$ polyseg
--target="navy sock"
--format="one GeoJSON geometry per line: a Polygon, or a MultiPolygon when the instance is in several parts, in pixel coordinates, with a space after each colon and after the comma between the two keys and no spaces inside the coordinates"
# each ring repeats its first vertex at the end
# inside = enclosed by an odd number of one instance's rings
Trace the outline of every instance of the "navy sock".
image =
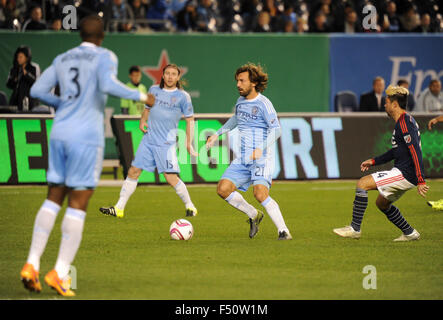
{"type": "Polygon", "coordinates": [[[353,204],[353,213],[351,225],[355,231],[360,231],[360,229],[364,214],[368,204],[368,195],[367,191],[359,188],[356,188],[356,193],[355,198],[353,204]]]}
{"type": "Polygon", "coordinates": [[[381,210],[393,224],[399,228],[406,235],[408,235],[412,233],[414,229],[410,226],[406,220],[402,215],[399,209],[393,205],[392,205],[386,210],[381,210]]]}

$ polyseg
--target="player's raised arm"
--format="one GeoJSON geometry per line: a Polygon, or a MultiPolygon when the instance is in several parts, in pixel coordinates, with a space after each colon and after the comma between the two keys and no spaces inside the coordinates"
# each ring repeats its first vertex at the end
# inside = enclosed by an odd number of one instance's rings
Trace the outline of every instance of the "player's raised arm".
{"type": "Polygon", "coordinates": [[[237,119],[236,115],[233,115],[216,133],[209,137],[206,143],[206,147],[207,149],[211,148],[220,135],[222,135],[232,130],[237,127],[237,119]]]}
{"type": "Polygon", "coordinates": [[[99,71],[98,74],[99,86],[102,91],[108,94],[118,97],[143,102],[151,106],[153,105],[155,100],[153,96],[149,94],[142,93],[135,89],[130,89],[117,79],[117,67],[118,63],[117,58],[111,51],[108,51],[101,56],[99,71]]]}
{"type": "Polygon", "coordinates": [[[61,99],[55,95],[50,92],[57,84],[57,78],[55,68],[52,64],[45,70],[40,78],[35,82],[31,88],[30,95],[33,97],[41,100],[53,107],[57,108],[61,102],[61,99]]]}

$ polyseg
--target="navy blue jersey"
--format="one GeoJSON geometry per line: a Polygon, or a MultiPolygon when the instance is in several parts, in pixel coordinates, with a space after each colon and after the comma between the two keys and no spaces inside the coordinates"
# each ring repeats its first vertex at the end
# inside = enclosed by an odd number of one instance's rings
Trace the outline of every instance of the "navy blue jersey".
{"type": "Polygon", "coordinates": [[[392,149],[380,156],[374,158],[374,165],[380,165],[388,162],[394,159],[394,167],[398,168],[409,182],[415,185],[425,183],[424,176],[424,171],[421,146],[420,134],[418,125],[413,117],[405,112],[401,116],[396,123],[395,126],[392,137],[392,149]]]}

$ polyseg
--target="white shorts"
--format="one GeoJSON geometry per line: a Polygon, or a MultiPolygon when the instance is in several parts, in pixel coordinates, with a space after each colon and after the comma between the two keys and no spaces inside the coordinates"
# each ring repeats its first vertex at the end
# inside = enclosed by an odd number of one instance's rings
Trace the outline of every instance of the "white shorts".
{"type": "Polygon", "coordinates": [[[385,198],[391,202],[395,202],[397,200],[407,191],[416,186],[411,183],[405,179],[400,170],[396,168],[394,168],[389,171],[381,171],[371,174],[377,186],[379,193],[385,198]]]}

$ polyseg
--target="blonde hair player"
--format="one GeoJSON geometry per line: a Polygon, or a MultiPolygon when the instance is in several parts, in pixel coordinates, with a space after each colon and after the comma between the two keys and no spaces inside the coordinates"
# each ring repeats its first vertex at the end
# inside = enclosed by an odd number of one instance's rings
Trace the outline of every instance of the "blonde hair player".
{"type": "Polygon", "coordinates": [[[371,166],[381,165],[394,160],[394,167],[388,171],[381,171],[362,177],[357,183],[353,208],[352,225],[332,230],[339,236],[357,239],[361,237],[361,226],[364,214],[368,204],[368,190],[378,190],[379,194],[376,201],[377,206],[395,226],[402,230],[402,235],[393,241],[405,241],[418,240],[421,234],[408,223],[399,210],[393,203],[397,200],[407,191],[417,186],[418,193],[424,198],[429,188],[424,179],[423,172],[424,172],[419,128],[413,117],[406,112],[409,91],[405,88],[391,85],[386,90],[386,97],[385,110],[389,117],[395,122],[395,126],[392,137],[392,148],[382,155],[363,161],[360,166],[362,172],[366,172],[371,166]]]}

